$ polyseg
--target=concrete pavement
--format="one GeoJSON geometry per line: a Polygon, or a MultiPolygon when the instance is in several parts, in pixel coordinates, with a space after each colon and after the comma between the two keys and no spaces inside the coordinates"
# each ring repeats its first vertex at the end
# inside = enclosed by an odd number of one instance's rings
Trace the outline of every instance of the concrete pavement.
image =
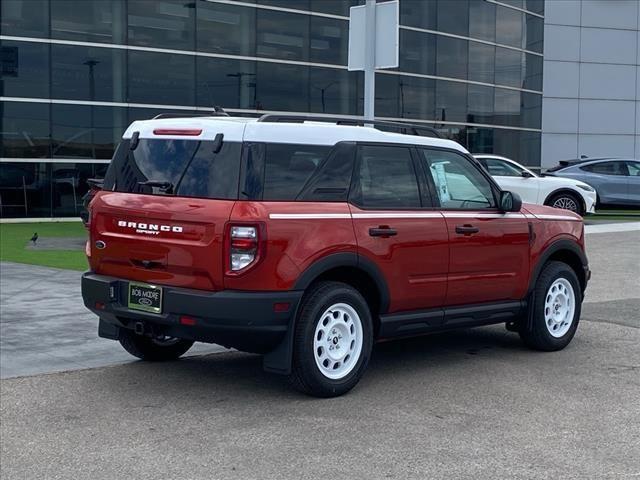
{"type": "MultiPolygon", "coordinates": [[[[123,363],[135,360],[117,344],[119,343],[97,337],[97,317],[84,307],[80,294],[80,272],[52,268],[1,262],[0,267],[0,377],[5,378],[42,373],[47,373],[123,363]]],[[[193,355],[225,351],[223,347],[197,343],[188,354],[193,355]]]]}

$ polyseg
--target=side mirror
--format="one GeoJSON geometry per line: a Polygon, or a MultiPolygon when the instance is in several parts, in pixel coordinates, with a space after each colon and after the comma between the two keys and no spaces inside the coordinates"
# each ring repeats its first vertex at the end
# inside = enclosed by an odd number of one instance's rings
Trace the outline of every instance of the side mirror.
{"type": "Polygon", "coordinates": [[[504,212],[520,212],[522,205],[522,201],[520,196],[516,193],[508,191],[502,191],[500,195],[500,210],[504,212]]]}
{"type": "Polygon", "coordinates": [[[524,178],[531,178],[535,177],[528,171],[524,170],[521,172],[521,176],[524,178]]]}

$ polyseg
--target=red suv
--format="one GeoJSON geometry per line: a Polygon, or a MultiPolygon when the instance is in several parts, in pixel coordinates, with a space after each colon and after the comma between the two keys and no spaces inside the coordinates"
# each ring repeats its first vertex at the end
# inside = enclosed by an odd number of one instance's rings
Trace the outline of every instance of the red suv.
{"type": "Polygon", "coordinates": [[[590,275],[584,249],[584,228],[579,215],[538,205],[522,205],[518,195],[502,190],[466,150],[454,141],[413,134],[391,133],[383,127],[314,119],[266,115],[259,119],[224,117],[161,118],[133,123],[126,131],[107,172],[103,188],[90,203],[90,239],[86,247],[91,269],[81,278],[84,304],[99,316],[99,336],[119,341],[130,354],[145,360],[178,359],[196,341],[216,343],[244,351],[263,353],[265,370],[288,375],[296,387],[315,396],[337,396],[350,390],[363,376],[375,341],[465,327],[504,323],[532,348],[549,351],[564,348],[576,333],[584,291],[590,275]]]}

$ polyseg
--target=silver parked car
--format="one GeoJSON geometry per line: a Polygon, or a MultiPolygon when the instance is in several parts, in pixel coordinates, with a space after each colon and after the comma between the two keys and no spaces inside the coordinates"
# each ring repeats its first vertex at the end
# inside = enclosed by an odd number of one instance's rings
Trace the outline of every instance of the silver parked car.
{"type": "Polygon", "coordinates": [[[584,158],[580,159],[559,161],[559,165],[548,170],[545,175],[559,176],[579,180],[590,185],[597,190],[598,204],[609,205],[615,205],[636,206],[640,205],[640,160],[632,159],[608,158],[584,158]]]}

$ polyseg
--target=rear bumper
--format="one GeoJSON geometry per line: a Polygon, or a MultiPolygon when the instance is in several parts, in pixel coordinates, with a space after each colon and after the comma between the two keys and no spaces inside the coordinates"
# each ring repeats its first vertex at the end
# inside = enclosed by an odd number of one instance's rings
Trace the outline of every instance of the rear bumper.
{"type": "Polygon", "coordinates": [[[165,335],[197,341],[215,343],[245,351],[264,353],[273,349],[282,341],[295,314],[303,292],[299,291],[258,292],[226,291],[211,292],[166,286],[163,287],[163,314],[153,314],[127,308],[128,280],[88,272],[82,275],[82,295],[85,306],[100,317],[99,335],[108,338],[117,339],[120,328],[141,331],[146,334],[165,335]],[[274,312],[275,303],[290,305],[286,312],[274,312]],[[194,325],[186,325],[179,320],[185,316],[196,321],[194,325]]]}

